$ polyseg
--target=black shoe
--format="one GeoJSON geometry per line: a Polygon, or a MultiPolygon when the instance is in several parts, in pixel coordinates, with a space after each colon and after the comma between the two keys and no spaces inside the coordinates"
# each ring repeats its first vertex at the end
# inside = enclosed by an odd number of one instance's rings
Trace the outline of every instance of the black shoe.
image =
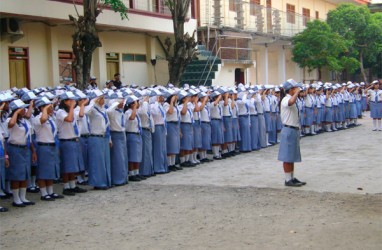
{"type": "Polygon", "coordinates": [[[94,187],[94,190],[106,190],[109,188],[107,187],[94,187]]]}
{"type": "Polygon", "coordinates": [[[301,187],[302,185],[302,184],[294,182],[293,180],[288,180],[290,181],[285,181],[285,186],[296,187],[301,187]]]}
{"type": "Polygon", "coordinates": [[[13,202],[12,205],[12,206],[17,207],[25,207],[27,206],[23,203],[18,204],[18,203],[13,202]]]}
{"type": "Polygon", "coordinates": [[[135,182],[139,182],[142,180],[136,176],[129,176],[129,181],[135,182]]]}
{"type": "Polygon", "coordinates": [[[77,185],[76,187],[71,189],[73,191],[71,192],[78,193],[83,193],[87,192],[87,190],[79,187],[77,185]]]}
{"type": "Polygon", "coordinates": [[[63,195],[74,196],[75,194],[76,193],[71,190],[73,189],[68,188],[70,189],[66,188],[67,189],[63,189],[63,193],[62,191],[63,195]]]}
{"type": "Polygon", "coordinates": [[[35,205],[35,202],[31,201],[26,201],[28,202],[23,202],[23,204],[27,206],[31,205],[35,205]]]}
{"type": "Polygon", "coordinates": [[[185,162],[178,164],[183,167],[188,167],[189,162],[188,164],[188,162],[185,162]]]}
{"type": "Polygon", "coordinates": [[[169,171],[175,171],[173,172],[177,171],[177,167],[176,169],[175,165],[171,165],[169,166],[168,167],[169,171]]]}
{"type": "Polygon", "coordinates": [[[176,166],[175,164],[174,168],[179,171],[179,170],[183,170],[184,169],[180,166],[176,166]]]}
{"type": "Polygon", "coordinates": [[[213,159],[216,160],[222,160],[224,158],[220,157],[215,157],[214,155],[213,159]]]}
{"type": "Polygon", "coordinates": [[[33,187],[27,188],[27,192],[32,193],[39,193],[40,192],[40,188],[35,186],[36,187],[33,187]]]}
{"type": "Polygon", "coordinates": [[[168,172],[155,172],[155,175],[159,175],[166,174],[168,172]]]}
{"type": "Polygon", "coordinates": [[[206,158],[202,159],[199,161],[206,163],[214,161],[213,160],[206,158]]]}
{"type": "Polygon", "coordinates": [[[293,182],[298,183],[302,185],[306,185],[306,182],[301,181],[296,178],[293,178],[293,182]]]}
{"type": "Polygon", "coordinates": [[[4,200],[5,199],[10,199],[8,198],[12,197],[7,194],[3,195],[0,195],[0,199],[4,200]]]}
{"type": "Polygon", "coordinates": [[[54,198],[49,195],[44,195],[46,196],[41,196],[41,198],[40,199],[44,201],[55,201],[55,198],[54,198]]]}
{"type": "Polygon", "coordinates": [[[82,182],[77,181],[77,184],[80,185],[88,185],[88,181],[80,181],[82,182]]]}
{"type": "Polygon", "coordinates": [[[8,208],[2,207],[0,207],[0,212],[7,212],[8,210],[8,208]]]}
{"type": "Polygon", "coordinates": [[[148,177],[141,175],[137,175],[137,179],[138,178],[142,180],[146,180],[148,177]]]}
{"type": "Polygon", "coordinates": [[[116,187],[121,186],[123,186],[127,184],[126,182],[124,183],[118,184],[114,184],[116,187]]]}
{"type": "Polygon", "coordinates": [[[48,195],[56,199],[61,199],[66,198],[64,196],[54,193],[48,195]]]}

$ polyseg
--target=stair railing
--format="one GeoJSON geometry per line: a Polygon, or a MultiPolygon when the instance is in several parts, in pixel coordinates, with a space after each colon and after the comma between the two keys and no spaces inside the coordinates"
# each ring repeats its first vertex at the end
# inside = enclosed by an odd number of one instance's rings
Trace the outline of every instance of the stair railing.
{"type": "MultiPolygon", "coordinates": [[[[207,80],[216,60],[217,56],[219,53],[220,47],[214,58],[212,65],[210,64],[211,56],[208,56],[207,61],[204,68],[202,73],[199,79],[197,86],[199,86],[201,81],[202,81],[203,76],[206,71],[208,65],[210,65],[210,66],[206,79],[204,81],[203,86],[204,86],[207,80]]],[[[215,42],[213,47],[211,51],[214,51],[215,47],[216,48],[218,40],[216,34],[215,37],[215,42]]]]}

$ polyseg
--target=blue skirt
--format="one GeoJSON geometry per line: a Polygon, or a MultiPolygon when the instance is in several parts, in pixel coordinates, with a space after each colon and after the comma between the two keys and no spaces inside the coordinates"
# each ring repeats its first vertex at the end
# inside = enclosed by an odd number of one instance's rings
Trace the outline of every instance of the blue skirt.
{"type": "Polygon", "coordinates": [[[333,122],[333,108],[331,107],[326,107],[325,110],[325,116],[324,121],[329,123],[333,122]]]}
{"type": "Polygon", "coordinates": [[[143,129],[142,134],[142,160],[140,164],[140,175],[147,176],[151,176],[153,173],[154,175],[153,158],[152,137],[152,135],[151,130],[143,129]]]}
{"type": "Polygon", "coordinates": [[[202,122],[201,126],[202,130],[202,145],[201,149],[206,150],[211,150],[211,124],[208,122],[202,122]]]}
{"type": "MultiPolygon", "coordinates": [[[[32,134],[32,143],[35,149],[37,149],[38,145],[37,146],[36,134],[32,134]]],[[[36,168],[38,163],[38,161],[34,162],[31,162],[31,166],[32,168],[36,168]]]]}
{"type": "Polygon", "coordinates": [[[155,131],[152,135],[153,155],[153,159],[154,171],[155,173],[159,173],[168,172],[167,152],[166,143],[166,131],[164,125],[156,125],[155,127],[155,131]]]}
{"type": "Polygon", "coordinates": [[[8,169],[7,178],[7,179],[11,181],[24,181],[29,179],[31,172],[31,154],[30,149],[26,147],[24,148],[15,147],[8,143],[7,148],[7,152],[9,156],[9,161],[10,165],[8,169]]]}
{"type": "Polygon", "coordinates": [[[196,121],[193,125],[194,142],[194,149],[198,149],[202,147],[202,132],[201,123],[198,121],[196,121]]]}
{"type": "Polygon", "coordinates": [[[5,190],[5,158],[0,158],[0,185],[1,183],[0,188],[3,190],[5,190]]]}
{"type": "Polygon", "coordinates": [[[339,107],[337,106],[333,106],[332,111],[333,109],[333,122],[337,122],[341,121],[339,119],[339,107]]]}
{"type": "Polygon", "coordinates": [[[224,142],[227,143],[233,142],[233,136],[232,117],[228,117],[224,116],[223,118],[224,130],[224,142]]]}
{"type": "Polygon", "coordinates": [[[344,107],[345,105],[345,119],[350,119],[350,106],[349,102],[345,102],[344,107]]]}
{"type": "Polygon", "coordinates": [[[303,110],[299,110],[300,125],[303,126],[305,126],[305,118],[304,116],[305,112],[305,108],[301,109],[303,110]]]}
{"type": "Polygon", "coordinates": [[[305,126],[311,126],[313,125],[314,113],[314,109],[312,108],[307,108],[306,106],[305,111],[305,123],[304,121],[305,126]]]}
{"type": "Polygon", "coordinates": [[[179,154],[180,150],[180,132],[179,123],[171,122],[167,122],[167,135],[166,139],[167,143],[167,154],[170,155],[179,154]]]}
{"type": "Polygon", "coordinates": [[[299,130],[287,127],[283,127],[281,134],[280,144],[278,156],[278,160],[283,162],[292,163],[297,162],[301,162],[300,143],[300,134],[299,130]]]}
{"type": "Polygon", "coordinates": [[[261,148],[260,146],[259,135],[259,131],[258,116],[252,115],[250,116],[251,126],[250,124],[251,139],[251,149],[253,150],[257,150],[261,148]]]}
{"type": "Polygon", "coordinates": [[[271,115],[270,112],[265,112],[264,115],[265,120],[266,130],[267,133],[272,131],[271,115]]]}
{"type": "Polygon", "coordinates": [[[251,139],[251,138],[250,117],[247,115],[243,115],[245,116],[239,116],[239,120],[240,130],[241,140],[239,146],[240,151],[246,152],[252,150],[251,139]]]}
{"type": "Polygon", "coordinates": [[[80,142],[78,141],[60,141],[60,161],[61,173],[77,173],[85,170],[83,161],[83,157],[80,142]]]}
{"type": "Polygon", "coordinates": [[[360,100],[358,101],[356,101],[357,113],[358,116],[362,116],[362,105],[360,100]]]}
{"type": "Polygon", "coordinates": [[[369,102],[370,108],[370,114],[371,118],[375,119],[379,119],[382,118],[382,102],[369,102]]]}
{"type": "Polygon", "coordinates": [[[267,147],[266,136],[266,130],[265,123],[265,119],[263,114],[259,114],[258,116],[259,124],[259,139],[261,148],[263,148],[267,147]]]}
{"type": "Polygon", "coordinates": [[[281,131],[281,130],[283,126],[281,121],[281,117],[280,113],[277,113],[276,124],[277,131],[281,131]]]}
{"type": "Polygon", "coordinates": [[[346,118],[345,117],[345,107],[344,103],[340,103],[339,106],[340,121],[343,122],[345,122],[346,118]]]}
{"type": "Polygon", "coordinates": [[[126,133],[126,137],[128,156],[128,161],[131,162],[140,163],[142,160],[142,139],[140,134],[130,133],[126,133]]]}
{"type": "Polygon", "coordinates": [[[322,123],[323,113],[323,108],[321,107],[322,108],[317,108],[317,117],[316,122],[317,124],[321,124],[322,123]]]}
{"type": "Polygon", "coordinates": [[[367,109],[367,98],[363,96],[361,99],[361,103],[362,111],[366,111],[367,109]]]}
{"type": "Polygon", "coordinates": [[[80,137],[80,141],[82,154],[83,158],[84,166],[85,170],[88,170],[88,163],[89,159],[88,150],[88,138],[86,137],[80,137]]]}
{"type": "Polygon", "coordinates": [[[239,122],[238,118],[232,118],[232,124],[233,140],[235,142],[237,142],[241,140],[239,126],[239,122]]]}
{"type": "Polygon", "coordinates": [[[110,149],[111,176],[111,181],[112,185],[119,185],[123,184],[127,182],[128,172],[128,157],[127,153],[126,134],[123,132],[115,132],[111,131],[112,146],[110,149]]]}
{"type": "Polygon", "coordinates": [[[223,124],[223,121],[219,119],[212,119],[211,122],[211,143],[214,144],[223,144],[224,142],[223,124]]]}
{"type": "Polygon", "coordinates": [[[109,137],[100,137],[90,136],[88,139],[89,161],[88,178],[88,182],[90,186],[99,187],[111,187],[111,171],[110,158],[110,154],[109,137]]]}
{"type": "Polygon", "coordinates": [[[349,117],[350,119],[354,119],[358,117],[357,113],[357,109],[356,104],[357,103],[353,102],[351,103],[350,104],[350,112],[349,117]]]}
{"type": "Polygon", "coordinates": [[[272,112],[270,117],[271,119],[272,129],[269,133],[269,138],[268,136],[269,143],[271,143],[275,144],[277,141],[277,130],[276,132],[277,126],[276,113],[274,112],[272,112]]]}
{"type": "Polygon", "coordinates": [[[194,147],[194,140],[193,127],[191,123],[181,123],[180,127],[182,136],[181,135],[180,148],[182,150],[192,150],[194,147]]]}
{"type": "Polygon", "coordinates": [[[60,167],[59,148],[55,146],[38,145],[37,150],[38,164],[36,174],[37,179],[48,180],[55,180],[59,178],[60,176],[60,167]]]}

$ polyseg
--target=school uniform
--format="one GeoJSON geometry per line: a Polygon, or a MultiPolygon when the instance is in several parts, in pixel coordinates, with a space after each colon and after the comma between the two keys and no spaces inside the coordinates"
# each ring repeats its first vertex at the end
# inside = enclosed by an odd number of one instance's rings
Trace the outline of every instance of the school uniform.
{"type": "Polygon", "coordinates": [[[307,126],[311,126],[313,125],[314,111],[315,104],[314,101],[314,97],[312,94],[308,94],[305,98],[304,100],[305,108],[305,120],[304,125],[307,126]]]}
{"type": "Polygon", "coordinates": [[[333,96],[328,96],[330,97],[326,99],[325,106],[325,116],[324,121],[328,123],[332,123],[333,121],[333,96]]]}
{"type": "Polygon", "coordinates": [[[258,126],[259,128],[258,116],[255,102],[255,98],[251,98],[249,102],[250,123],[251,141],[251,150],[258,150],[261,148],[260,144],[259,135],[259,131],[258,126]]]}
{"type": "Polygon", "coordinates": [[[256,100],[255,104],[258,112],[258,119],[259,127],[258,125],[259,131],[259,137],[260,147],[263,148],[267,147],[266,134],[266,127],[264,113],[264,106],[263,102],[259,93],[258,92],[255,96],[256,100]]]}
{"type": "Polygon", "coordinates": [[[355,95],[354,93],[350,93],[349,96],[349,109],[350,107],[349,116],[350,119],[354,119],[358,118],[357,111],[355,95]]]}
{"type": "MultiPolygon", "coordinates": [[[[8,129],[9,135],[7,146],[7,152],[9,156],[9,161],[10,165],[8,169],[7,178],[11,181],[24,181],[30,179],[31,169],[31,155],[30,146],[32,142],[31,137],[31,132],[32,128],[30,124],[23,117],[22,119],[18,120],[16,124],[11,128],[8,129]]],[[[11,119],[12,118],[7,118],[7,124],[11,119]]]]}
{"type": "Polygon", "coordinates": [[[104,107],[95,103],[88,113],[90,125],[90,135],[88,139],[89,167],[88,165],[88,181],[89,185],[99,188],[111,187],[111,176],[110,153],[110,125],[109,120],[104,107]]]}
{"type": "Polygon", "coordinates": [[[368,91],[369,97],[370,113],[370,117],[374,119],[381,119],[382,117],[382,90],[370,90],[368,91]]]}
{"type": "Polygon", "coordinates": [[[357,110],[357,115],[358,117],[362,117],[362,106],[361,101],[362,97],[360,93],[357,92],[355,95],[356,106],[357,110]]]}
{"type": "Polygon", "coordinates": [[[274,144],[277,142],[277,111],[276,113],[277,107],[277,97],[273,95],[270,95],[270,103],[271,119],[270,121],[272,125],[271,126],[271,130],[269,133],[269,143],[274,144]]]}
{"type": "Polygon", "coordinates": [[[140,106],[137,112],[140,119],[141,120],[142,132],[141,136],[142,140],[142,160],[140,164],[140,168],[139,173],[144,176],[150,176],[154,174],[153,160],[152,137],[152,132],[155,128],[151,117],[150,104],[146,100],[145,102],[141,102],[140,106]]]}
{"type": "Polygon", "coordinates": [[[47,121],[42,124],[40,119],[42,114],[42,113],[32,119],[32,123],[34,127],[36,136],[37,146],[37,168],[36,175],[37,179],[46,180],[57,180],[60,176],[60,166],[59,149],[58,132],[58,128],[54,118],[49,116],[47,121]]]}
{"type": "MultiPolygon", "coordinates": [[[[211,150],[211,126],[210,107],[211,103],[206,103],[203,110],[200,111],[201,127],[201,132],[202,144],[201,149],[207,151],[207,150],[211,150]]],[[[198,104],[201,105],[201,103],[198,104]]]]}
{"type": "MultiPolygon", "coordinates": [[[[304,116],[305,112],[305,107],[304,98],[298,97],[296,101],[297,106],[298,108],[299,114],[302,114],[299,117],[300,126],[302,127],[305,126],[305,120],[304,116]]],[[[280,113],[281,115],[281,112],[280,113]]]]}
{"type": "MultiPolygon", "coordinates": [[[[194,140],[193,127],[194,119],[193,115],[194,105],[191,103],[187,103],[187,110],[185,114],[181,114],[181,120],[180,127],[182,135],[181,137],[180,144],[180,149],[183,150],[192,150],[194,147],[194,140]]],[[[178,109],[180,112],[183,108],[184,104],[180,104],[179,106],[178,104],[178,109]]]]}
{"type": "Polygon", "coordinates": [[[232,128],[233,140],[234,142],[238,142],[241,141],[240,131],[239,128],[238,111],[238,106],[236,102],[235,100],[234,107],[232,110],[232,128]]]}
{"type": "Polygon", "coordinates": [[[345,113],[343,97],[341,93],[337,93],[339,94],[336,94],[336,96],[338,104],[338,120],[340,123],[345,122],[345,113]]]}
{"type": "Polygon", "coordinates": [[[269,95],[265,97],[263,101],[264,107],[264,113],[266,128],[266,133],[268,133],[272,131],[271,113],[271,99],[269,95]]]}
{"type": "Polygon", "coordinates": [[[225,107],[224,105],[224,101],[220,101],[220,104],[222,107],[224,131],[224,143],[229,143],[233,142],[233,134],[232,115],[232,111],[231,106],[232,100],[230,99],[228,99],[228,103],[225,107]]]}
{"type": "Polygon", "coordinates": [[[166,114],[167,134],[166,138],[167,146],[167,154],[170,155],[174,155],[179,154],[180,150],[180,115],[178,107],[174,105],[172,114],[169,114],[168,111],[170,108],[170,104],[166,102],[163,105],[166,114]]]}
{"type": "MultiPolygon", "coordinates": [[[[202,148],[202,135],[201,120],[201,116],[200,111],[196,112],[193,112],[194,121],[193,126],[193,131],[194,149],[198,149],[202,148]]],[[[198,104],[199,106],[202,104],[198,104]]]]}
{"type": "Polygon", "coordinates": [[[345,111],[345,119],[350,119],[350,103],[349,105],[350,94],[346,89],[343,94],[344,105],[345,111]]]}
{"type": "Polygon", "coordinates": [[[333,118],[333,122],[334,122],[338,123],[339,121],[339,109],[338,100],[336,95],[335,93],[332,97],[332,102],[333,118]]]}
{"type": "Polygon", "coordinates": [[[166,141],[167,136],[166,115],[165,111],[163,107],[160,103],[156,101],[156,102],[150,105],[151,114],[154,122],[155,127],[155,131],[152,135],[153,159],[154,173],[164,173],[168,172],[167,149],[167,139],[166,141]]]}
{"type": "Polygon", "coordinates": [[[361,103],[362,111],[366,111],[367,109],[367,97],[365,89],[362,89],[361,99],[361,103]]]}
{"type": "Polygon", "coordinates": [[[220,103],[216,104],[215,106],[213,102],[211,102],[210,110],[211,118],[211,141],[212,145],[216,144],[216,145],[220,144],[219,145],[224,143],[224,130],[223,132],[224,127],[222,118],[223,118],[223,109],[220,103]]]}
{"type": "Polygon", "coordinates": [[[109,119],[110,125],[110,131],[112,146],[110,149],[110,155],[111,177],[111,181],[112,185],[122,185],[128,182],[128,158],[126,138],[125,129],[125,115],[122,109],[119,109],[118,106],[120,103],[116,101],[110,105],[106,111],[109,119]]]}
{"type": "Polygon", "coordinates": [[[78,119],[77,121],[80,134],[80,139],[79,137],[81,147],[81,151],[83,156],[84,167],[87,172],[88,168],[89,157],[88,148],[88,140],[90,133],[90,124],[88,115],[86,114],[91,107],[91,106],[87,105],[89,106],[85,106],[85,113],[83,117],[79,117],[80,108],[78,105],[74,110],[74,111],[77,115],[78,119]]]}
{"type": "Polygon", "coordinates": [[[0,188],[3,190],[5,190],[5,150],[4,152],[5,145],[5,141],[2,133],[0,131],[0,188]]]}
{"type": "Polygon", "coordinates": [[[299,126],[300,128],[299,119],[299,113],[298,108],[296,104],[289,106],[288,103],[292,96],[287,94],[281,102],[281,119],[284,126],[283,127],[281,133],[280,148],[279,146],[278,160],[284,162],[292,163],[297,162],[301,162],[300,143],[300,139],[299,126]]]}
{"type": "Polygon", "coordinates": [[[77,173],[86,169],[84,167],[83,157],[79,140],[80,133],[79,132],[77,120],[79,116],[74,113],[74,118],[73,122],[67,122],[63,120],[69,115],[65,110],[59,109],[56,114],[56,121],[58,129],[58,133],[60,141],[60,163],[61,173],[77,173]]]}
{"type": "Polygon", "coordinates": [[[139,117],[137,113],[134,120],[130,120],[130,117],[132,113],[132,109],[128,109],[125,113],[125,125],[126,137],[128,156],[128,160],[129,162],[140,163],[142,160],[142,140],[141,135],[142,131],[141,122],[139,117]]]}
{"type": "Polygon", "coordinates": [[[241,140],[239,144],[239,150],[243,152],[248,152],[252,150],[251,138],[251,134],[249,106],[249,100],[247,100],[246,96],[243,96],[243,98],[238,98],[236,102],[238,106],[238,113],[240,130],[241,140]]]}

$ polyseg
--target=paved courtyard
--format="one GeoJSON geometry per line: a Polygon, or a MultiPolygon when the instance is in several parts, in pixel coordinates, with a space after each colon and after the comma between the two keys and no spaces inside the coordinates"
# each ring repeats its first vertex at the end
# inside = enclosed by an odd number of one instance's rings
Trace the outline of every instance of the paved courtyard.
{"type": "MultiPolygon", "coordinates": [[[[37,194],[27,196],[38,203],[34,206],[21,209],[10,207],[10,200],[1,200],[0,204],[10,208],[9,212],[0,214],[0,249],[208,249],[382,249],[382,132],[372,132],[370,118],[364,117],[360,122],[362,126],[342,131],[304,138],[301,142],[303,162],[296,165],[296,176],[309,184],[299,188],[284,188],[282,166],[276,159],[278,150],[277,146],[219,161],[151,178],[146,181],[104,191],[92,191],[53,202],[41,202],[37,194]]],[[[56,185],[56,190],[61,189],[61,185],[56,185]]]]}

